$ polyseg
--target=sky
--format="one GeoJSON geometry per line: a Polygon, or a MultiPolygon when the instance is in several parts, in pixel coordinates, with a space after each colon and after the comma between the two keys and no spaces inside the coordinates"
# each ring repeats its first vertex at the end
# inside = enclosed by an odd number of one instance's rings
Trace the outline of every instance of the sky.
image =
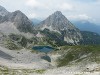
{"type": "Polygon", "coordinates": [[[13,12],[17,10],[19,10],[23,12],[25,14],[30,18],[44,19],[56,11],[60,11],[70,20],[88,20],[92,22],[94,22],[98,24],[100,24],[100,0],[0,0],[0,5],[6,8],[8,11],[13,12]]]}

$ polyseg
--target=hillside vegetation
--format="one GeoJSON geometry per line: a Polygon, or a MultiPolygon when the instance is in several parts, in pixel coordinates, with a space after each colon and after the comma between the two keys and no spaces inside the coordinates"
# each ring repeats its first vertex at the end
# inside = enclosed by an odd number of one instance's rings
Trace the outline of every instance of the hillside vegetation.
{"type": "Polygon", "coordinates": [[[81,62],[81,61],[86,59],[88,61],[99,63],[100,63],[100,45],[85,45],[87,46],[83,45],[78,45],[80,46],[64,46],[60,48],[62,49],[58,51],[59,54],[60,52],[62,56],[58,58],[57,63],[58,63],[58,67],[65,66],[69,64],[74,61],[76,63],[81,62]],[[62,53],[63,51],[63,55],[62,53]]]}

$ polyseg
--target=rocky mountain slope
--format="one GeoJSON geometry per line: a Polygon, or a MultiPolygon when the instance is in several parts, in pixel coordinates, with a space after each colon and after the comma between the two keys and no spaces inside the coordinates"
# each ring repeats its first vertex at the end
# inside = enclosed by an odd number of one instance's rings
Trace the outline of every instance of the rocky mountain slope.
{"type": "Polygon", "coordinates": [[[86,45],[92,45],[90,44],[95,45],[99,45],[100,43],[100,35],[94,32],[85,31],[81,31],[81,33],[83,37],[83,40],[79,43],[86,45]]]}
{"type": "Polygon", "coordinates": [[[0,6],[0,18],[1,16],[5,16],[6,15],[10,13],[4,8],[5,7],[0,6]]]}
{"type": "Polygon", "coordinates": [[[0,6],[0,46],[7,47],[5,48],[12,49],[19,49],[23,47],[27,46],[27,42],[26,39],[29,38],[33,37],[34,34],[33,33],[34,28],[33,27],[33,23],[29,20],[27,16],[20,11],[19,10],[12,12],[8,12],[4,7],[0,6]],[[22,42],[23,39],[23,44],[22,42]],[[21,45],[22,44],[24,45],[21,45]]]}
{"type": "Polygon", "coordinates": [[[68,20],[60,11],[57,11],[51,15],[45,20],[39,23],[39,26],[38,24],[36,28],[39,30],[49,29],[51,31],[58,33],[62,35],[62,40],[67,42],[68,43],[74,44],[78,44],[79,41],[82,40],[82,37],[80,32],[79,29],[78,29],[69,21],[68,20]]]}
{"type": "Polygon", "coordinates": [[[15,33],[13,32],[18,33],[23,32],[27,33],[28,32],[32,32],[33,28],[32,22],[29,20],[27,16],[20,11],[19,10],[14,12],[9,12],[4,8],[1,6],[0,7],[0,14],[1,12],[0,21],[0,30],[5,33],[9,33],[7,34],[11,33],[15,33]]]}

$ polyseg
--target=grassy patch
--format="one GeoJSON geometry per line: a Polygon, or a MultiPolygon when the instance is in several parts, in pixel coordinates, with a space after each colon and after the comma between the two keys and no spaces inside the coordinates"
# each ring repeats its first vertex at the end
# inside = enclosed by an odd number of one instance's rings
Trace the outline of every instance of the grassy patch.
{"type": "Polygon", "coordinates": [[[22,48],[20,47],[11,40],[7,39],[5,42],[5,44],[6,48],[7,48],[11,50],[18,50],[22,48]]]}
{"type": "Polygon", "coordinates": [[[38,69],[40,70],[34,69],[10,69],[6,67],[2,66],[0,66],[0,75],[28,75],[34,73],[32,74],[36,73],[39,74],[43,74],[45,71],[45,69],[38,69]]]}
{"type": "Polygon", "coordinates": [[[61,57],[57,60],[58,66],[59,67],[68,65],[71,61],[77,60],[77,62],[79,62],[83,60],[85,58],[87,57],[85,57],[80,59],[80,57],[84,56],[85,55],[89,55],[87,54],[91,53],[91,55],[87,56],[89,60],[93,62],[97,62],[100,63],[100,46],[98,45],[81,45],[77,46],[65,46],[61,47],[61,50],[65,53],[61,55],[63,56],[61,57]],[[68,51],[66,50],[71,49],[68,51]]]}

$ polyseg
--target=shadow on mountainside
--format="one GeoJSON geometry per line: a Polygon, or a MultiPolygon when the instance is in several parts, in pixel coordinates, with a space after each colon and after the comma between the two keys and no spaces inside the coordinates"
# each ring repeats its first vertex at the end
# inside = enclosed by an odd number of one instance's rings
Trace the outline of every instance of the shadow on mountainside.
{"type": "Polygon", "coordinates": [[[4,58],[5,59],[11,60],[13,57],[8,54],[7,54],[4,52],[0,50],[0,57],[4,58]]]}

